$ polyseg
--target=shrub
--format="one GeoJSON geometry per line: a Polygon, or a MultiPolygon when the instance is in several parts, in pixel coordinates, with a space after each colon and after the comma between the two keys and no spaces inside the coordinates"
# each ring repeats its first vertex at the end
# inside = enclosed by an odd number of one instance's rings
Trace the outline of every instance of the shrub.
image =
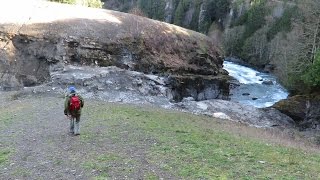
{"type": "Polygon", "coordinates": [[[49,1],[62,3],[69,4],[80,4],[88,7],[101,8],[102,8],[103,4],[104,3],[100,1],[102,0],[49,0],[49,1]]]}
{"type": "Polygon", "coordinates": [[[312,88],[319,87],[320,87],[320,52],[319,50],[313,63],[313,64],[310,65],[303,76],[302,77],[303,81],[312,88]]]}
{"type": "Polygon", "coordinates": [[[139,16],[146,17],[146,16],[142,10],[136,7],[132,8],[132,9],[128,11],[128,13],[133,14],[139,16]]]}

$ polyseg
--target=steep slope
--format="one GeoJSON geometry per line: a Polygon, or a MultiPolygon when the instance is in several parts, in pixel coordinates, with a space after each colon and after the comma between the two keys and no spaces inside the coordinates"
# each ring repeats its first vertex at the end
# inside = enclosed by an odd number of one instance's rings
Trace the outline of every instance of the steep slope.
{"type": "Polygon", "coordinates": [[[206,33],[214,26],[218,26],[222,27],[225,23],[225,19],[229,11],[232,0],[124,0],[120,1],[116,0],[104,0],[104,8],[109,9],[115,10],[123,12],[128,12],[145,16],[150,18],[159,20],[177,25],[200,32],[206,33]]]}
{"type": "Polygon", "coordinates": [[[209,41],[207,37],[199,33],[164,23],[128,14],[112,11],[52,3],[40,1],[29,1],[19,2],[20,6],[16,7],[16,1],[9,1],[0,7],[0,45],[1,49],[0,70],[0,86],[4,89],[16,89],[25,86],[31,86],[51,80],[50,73],[63,68],[67,64],[94,66],[115,66],[125,69],[169,77],[169,84],[176,93],[174,99],[179,100],[186,96],[194,96],[195,99],[199,99],[198,94],[213,86],[219,92],[212,97],[226,98],[228,94],[227,74],[222,68],[222,59],[220,50],[209,41]],[[187,87],[190,93],[180,95],[187,87]]]}

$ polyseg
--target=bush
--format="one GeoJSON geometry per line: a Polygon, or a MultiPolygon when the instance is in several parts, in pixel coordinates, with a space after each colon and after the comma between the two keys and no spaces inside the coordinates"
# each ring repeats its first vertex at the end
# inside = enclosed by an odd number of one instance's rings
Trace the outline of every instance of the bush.
{"type": "Polygon", "coordinates": [[[132,8],[132,9],[128,11],[128,13],[133,14],[139,16],[146,17],[146,16],[143,12],[143,11],[136,7],[132,8]]]}
{"type": "Polygon", "coordinates": [[[103,4],[104,3],[100,1],[102,0],[82,0],[85,6],[96,8],[102,8],[103,4]]]}
{"type": "Polygon", "coordinates": [[[102,8],[103,4],[104,3],[100,1],[102,0],[49,0],[49,1],[62,3],[69,4],[77,4],[81,3],[79,4],[89,7],[98,8],[102,8]]]}
{"type": "Polygon", "coordinates": [[[312,88],[320,87],[320,52],[319,50],[313,63],[313,64],[310,65],[306,71],[306,72],[302,77],[303,81],[312,88]]]}
{"type": "Polygon", "coordinates": [[[75,4],[76,2],[76,0],[50,0],[48,1],[61,3],[70,4],[75,4]]]}

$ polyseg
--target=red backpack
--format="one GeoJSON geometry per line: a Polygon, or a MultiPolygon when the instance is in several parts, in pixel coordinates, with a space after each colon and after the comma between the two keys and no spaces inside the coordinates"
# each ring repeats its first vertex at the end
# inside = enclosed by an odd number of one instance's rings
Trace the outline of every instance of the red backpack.
{"type": "Polygon", "coordinates": [[[70,99],[69,110],[72,111],[76,111],[80,110],[81,103],[79,97],[77,95],[73,95],[73,97],[72,95],[70,99]]]}

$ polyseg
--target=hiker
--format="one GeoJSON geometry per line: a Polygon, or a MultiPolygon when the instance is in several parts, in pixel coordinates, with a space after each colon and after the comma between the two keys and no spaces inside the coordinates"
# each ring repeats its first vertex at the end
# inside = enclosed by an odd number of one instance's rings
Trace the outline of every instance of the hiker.
{"type": "Polygon", "coordinates": [[[82,97],[78,94],[77,95],[75,87],[71,86],[73,87],[69,87],[69,94],[66,96],[64,108],[64,113],[70,120],[70,133],[76,135],[80,135],[80,122],[81,110],[84,105],[84,101],[82,97]]]}

